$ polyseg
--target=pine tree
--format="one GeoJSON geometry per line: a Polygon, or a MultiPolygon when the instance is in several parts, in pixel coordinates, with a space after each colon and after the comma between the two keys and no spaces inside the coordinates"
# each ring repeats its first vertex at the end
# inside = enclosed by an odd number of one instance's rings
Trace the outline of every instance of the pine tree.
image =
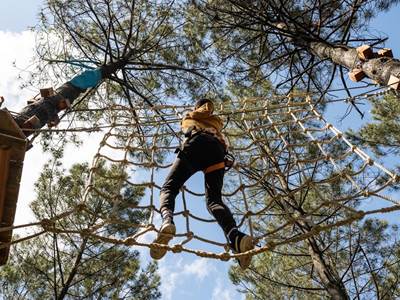
{"type": "MultiPolygon", "coordinates": [[[[233,268],[230,273],[232,281],[241,287],[249,299],[314,299],[318,298],[343,299],[355,298],[360,299],[393,299],[399,292],[400,267],[398,262],[399,246],[397,239],[398,229],[381,219],[367,219],[363,222],[356,222],[323,232],[314,234],[302,241],[283,245],[254,257],[254,264],[245,273],[238,268],[233,268]]],[[[291,222],[293,216],[300,217],[290,226],[280,230],[278,236],[273,240],[283,240],[303,234],[311,233],[314,227],[323,224],[331,224],[348,217],[348,210],[335,206],[335,201],[353,192],[345,180],[340,179],[334,168],[325,163],[323,159],[317,163],[298,166],[290,160],[296,160],[298,155],[304,160],[315,159],[321,155],[317,147],[307,142],[304,135],[296,133],[296,125],[279,126],[285,139],[292,144],[305,144],[298,154],[282,149],[281,140],[277,141],[268,129],[261,129],[269,121],[262,114],[255,118],[253,126],[260,126],[260,131],[254,132],[253,140],[262,141],[253,155],[258,156],[257,151],[261,152],[268,166],[263,163],[259,165],[255,159],[253,164],[242,170],[245,174],[243,183],[251,186],[258,182],[248,193],[248,199],[254,207],[268,207],[264,215],[258,215],[253,227],[256,236],[265,236],[268,242],[268,234],[286,222],[291,222]],[[318,181],[323,178],[331,183],[323,186],[316,184],[313,188],[305,187],[307,180],[318,181]],[[277,190],[286,196],[275,198],[277,190]],[[328,205],[321,204],[326,200],[332,204],[328,205]],[[266,172],[275,174],[270,176],[265,176],[266,172]],[[319,211],[313,211],[317,206],[319,211]]],[[[234,84],[229,91],[233,96],[244,95],[251,97],[267,97],[272,92],[271,85],[266,82],[259,84],[249,78],[242,85],[234,84]]],[[[339,158],[348,148],[333,144],[324,150],[339,158]]],[[[229,198],[233,206],[241,212],[245,211],[241,194],[229,198]]],[[[360,209],[361,202],[350,201],[345,204],[356,210],[360,209]]],[[[250,150],[237,157],[238,161],[245,161],[245,157],[253,154],[250,150]]],[[[347,167],[357,169],[357,160],[349,160],[347,167]]],[[[245,124],[237,120],[235,125],[246,132],[245,124]]],[[[282,114],[277,122],[290,121],[290,116],[286,117],[282,114]]],[[[235,187],[240,184],[233,178],[230,183],[235,187]]],[[[318,110],[324,110],[322,104],[318,110]]],[[[274,101],[272,96],[268,101],[274,101]]]]}
{"type": "MultiPolygon", "coordinates": [[[[142,269],[138,251],[124,246],[109,244],[85,234],[85,229],[98,222],[108,220],[109,224],[104,227],[107,235],[113,234],[122,237],[133,234],[138,230],[136,225],[145,220],[147,212],[138,212],[128,207],[138,203],[143,194],[143,189],[124,186],[115,192],[116,181],[109,178],[123,175],[117,167],[102,165],[98,170],[103,177],[97,177],[94,187],[101,191],[109,193],[118,193],[120,202],[117,206],[109,199],[102,198],[100,194],[91,195],[86,204],[88,210],[72,214],[52,224],[60,230],[51,230],[43,235],[19,244],[12,249],[10,262],[0,270],[1,277],[2,295],[5,299],[61,299],[80,298],[139,299],[157,299],[161,296],[159,291],[160,279],[157,273],[157,265],[150,263],[142,269]]],[[[80,203],[85,188],[84,184],[89,172],[87,164],[74,165],[67,174],[56,163],[45,167],[36,185],[36,199],[30,204],[37,220],[51,220],[57,215],[74,207],[80,203]]]]}
{"type": "MultiPolygon", "coordinates": [[[[259,73],[260,78],[272,78],[281,92],[287,92],[295,88],[300,88],[325,95],[337,78],[341,79],[343,88],[347,89],[345,70],[351,71],[356,68],[366,76],[382,85],[387,85],[391,75],[397,76],[400,65],[399,60],[383,56],[379,57],[371,52],[360,56],[356,48],[364,44],[378,46],[384,42],[385,38],[377,38],[370,33],[368,24],[372,17],[396,4],[398,0],[350,1],[239,1],[235,0],[217,1],[193,1],[204,15],[211,31],[211,35],[221,59],[238,80],[244,79],[250,73],[259,73]]],[[[349,97],[351,92],[347,90],[349,97]]]]}

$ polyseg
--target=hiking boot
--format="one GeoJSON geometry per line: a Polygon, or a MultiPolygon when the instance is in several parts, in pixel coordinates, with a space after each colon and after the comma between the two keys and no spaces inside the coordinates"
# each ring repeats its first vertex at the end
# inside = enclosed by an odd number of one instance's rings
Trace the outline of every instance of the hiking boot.
{"type": "MultiPolygon", "coordinates": [[[[156,239],[152,242],[159,244],[168,245],[169,241],[173,238],[176,232],[176,228],[172,220],[168,219],[163,222],[156,239]]],[[[155,248],[151,248],[150,251],[150,255],[152,258],[157,260],[160,259],[166,254],[167,250],[165,249],[155,248]]]]}
{"type": "MultiPolygon", "coordinates": [[[[231,239],[231,247],[234,253],[241,253],[254,249],[254,244],[253,239],[249,236],[239,231],[236,231],[234,235],[233,239],[231,239]]],[[[237,258],[237,260],[241,268],[244,270],[250,265],[252,259],[252,255],[248,255],[237,258]]]]}

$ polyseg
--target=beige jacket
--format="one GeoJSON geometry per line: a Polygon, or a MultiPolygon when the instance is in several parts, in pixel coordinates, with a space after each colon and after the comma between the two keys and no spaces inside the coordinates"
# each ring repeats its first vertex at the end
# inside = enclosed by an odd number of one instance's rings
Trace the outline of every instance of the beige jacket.
{"type": "Polygon", "coordinates": [[[182,131],[186,132],[190,127],[194,127],[199,130],[204,130],[214,134],[221,142],[226,148],[227,144],[226,140],[222,134],[221,131],[223,127],[223,122],[221,118],[213,114],[214,106],[211,102],[207,102],[195,110],[189,113],[182,119],[181,124],[182,131]]]}

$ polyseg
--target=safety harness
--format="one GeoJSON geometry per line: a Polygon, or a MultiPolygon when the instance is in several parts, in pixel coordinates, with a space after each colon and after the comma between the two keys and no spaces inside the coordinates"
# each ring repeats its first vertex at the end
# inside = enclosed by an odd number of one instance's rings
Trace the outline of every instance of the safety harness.
{"type": "MultiPolygon", "coordinates": [[[[211,135],[217,139],[221,142],[219,137],[213,131],[205,129],[199,128],[201,129],[194,127],[196,126],[191,126],[183,133],[186,138],[183,144],[182,149],[179,146],[175,151],[175,153],[179,153],[184,154],[183,149],[186,143],[187,143],[196,136],[203,133],[211,135]]],[[[212,165],[208,167],[203,170],[204,174],[207,174],[216,171],[216,170],[225,169],[225,171],[229,171],[232,167],[234,165],[235,159],[233,155],[229,153],[226,149],[225,154],[224,161],[212,165]]]]}
{"type": "Polygon", "coordinates": [[[205,174],[210,173],[214,171],[219,170],[225,168],[225,161],[223,162],[217,163],[210,166],[203,170],[203,171],[205,174]]]}

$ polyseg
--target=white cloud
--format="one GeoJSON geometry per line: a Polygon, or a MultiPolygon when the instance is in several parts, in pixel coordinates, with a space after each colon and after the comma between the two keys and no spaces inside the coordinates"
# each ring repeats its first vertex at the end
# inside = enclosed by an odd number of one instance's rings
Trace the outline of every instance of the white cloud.
{"type": "Polygon", "coordinates": [[[194,275],[201,281],[211,274],[212,272],[217,271],[215,267],[210,260],[211,259],[201,258],[197,258],[192,263],[184,265],[183,273],[186,275],[194,275]]]}
{"type": "MultiPolygon", "coordinates": [[[[212,293],[212,297],[211,300],[228,300],[237,299],[238,294],[237,293],[233,288],[232,290],[232,285],[226,287],[223,283],[223,279],[219,277],[216,281],[216,284],[212,293]]],[[[243,296],[242,299],[245,299],[245,296],[243,296]]]]}
{"type": "Polygon", "coordinates": [[[178,258],[173,266],[171,265],[167,265],[165,259],[160,261],[159,268],[159,272],[161,279],[161,291],[164,300],[171,300],[179,281],[182,282],[181,273],[182,263],[182,258],[178,258]]]}
{"type": "Polygon", "coordinates": [[[0,94],[5,97],[7,106],[12,109],[21,108],[28,99],[32,98],[32,91],[26,90],[21,90],[19,86],[23,83],[23,79],[27,77],[28,73],[21,71],[30,65],[34,52],[34,47],[35,37],[33,32],[29,31],[25,31],[18,33],[0,31],[0,44],[2,45],[0,48],[0,94]],[[21,69],[14,68],[14,63],[21,69]]]}
{"type": "Polygon", "coordinates": [[[208,277],[212,277],[215,273],[217,271],[211,260],[203,258],[197,258],[185,264],[182,258],[175,254],[173,260],[164,259],[159,262],[159,275],[160,273],[162,283],[161,288],[163,299],[170,300],[180,293],[179,291],[187,293],[189,292],[188,285],[189,282],[191,287],[195,282],[199,284],[208,277]],[[167,262],[171,260],[171,264],[167,262]]]}

